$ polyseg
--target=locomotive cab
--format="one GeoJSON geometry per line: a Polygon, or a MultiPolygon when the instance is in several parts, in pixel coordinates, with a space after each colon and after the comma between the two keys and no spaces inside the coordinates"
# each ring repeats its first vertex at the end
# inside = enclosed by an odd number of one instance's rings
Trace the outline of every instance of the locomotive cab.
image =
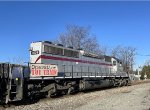
{"type": "Polygon", "coordinates": [[[112,66],[111,69],[111,73],[123,72],[123,69],[121,60],[118,59],[114,57],[109,56],[105,56],[105,60],[106,62],[110,62],[112,66]]]}
{"type": "Polygon", "coordinates": [[[118,72],[122,72],[123,70],[122,66],[122,62],[118,59],[114,57],[111,58],[112,68],[112,72],[114,73],[118,72]]]}

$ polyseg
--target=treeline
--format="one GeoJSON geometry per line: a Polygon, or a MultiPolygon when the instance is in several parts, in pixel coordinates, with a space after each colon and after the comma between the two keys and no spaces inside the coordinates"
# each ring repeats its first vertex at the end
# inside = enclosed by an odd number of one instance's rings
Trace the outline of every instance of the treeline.
{"type": "Polygon", "coordinates": [[[150,79],[150,60],[147,60],[142,68],[141,75],[141,79],[144,79],[144,75],[147,75],[147,78],[150,79]]]}
{"type": "Polygon", "coordinates": [[[96,35],[91,33],[91,27],[89,26],[85,27],[87,26],[70,25],[68,25],[65,27],[65,31],[59,34],[58,39],[54,42],[62,44],[67,47],[70,46],[76,49],[82,49],[89,52],[95,53],[99,55],[106,55],[109,50],[109,56],[112,56],[117,58],[121,60],[125,72],[132,73],[133,69],[133,65],[135,64],[135,58],[136,48],[129,46],[124,46],[120,45],[115,47],[115,48],[108,49],[107,47],[103,46],[98,42],[97,37],[96,35]]]}

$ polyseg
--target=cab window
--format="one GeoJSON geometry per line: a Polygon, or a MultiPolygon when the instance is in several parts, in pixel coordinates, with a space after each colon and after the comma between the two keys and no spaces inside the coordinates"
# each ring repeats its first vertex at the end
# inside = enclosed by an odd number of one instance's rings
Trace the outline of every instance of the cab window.
{"type": "Polygon", "coordinates": [[[116,61],[113,61],[113,66],[116,66],[116,61]]]}

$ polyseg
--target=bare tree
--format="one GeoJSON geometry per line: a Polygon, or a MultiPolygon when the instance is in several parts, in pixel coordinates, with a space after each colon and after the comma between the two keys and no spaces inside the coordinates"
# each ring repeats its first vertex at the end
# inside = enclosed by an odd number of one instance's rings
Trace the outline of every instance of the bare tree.
{"type": "Polygon", "coordinates": [[[88,27],[83,27],[75,25],[67,25],[66,27],[66,31],[62,33],[58,36],[58,42],[64,45],[65,46],[71,46],[75,48],[79,48],[83,47],[83,46],[85,39],[89,36],[89,32],[88,34],[90,28],[88,27]]]}
{"type": "Polygon", "coordinates": [[[67,47],[67,46],[71,46],[76,49],[82,49],[87,51],[92,52],[99,54],[103,54],[104,52],[104,50],[100,48],[100,46],[97,41],[96,36],[91,34],[90,31],[90,27],[88,27],[90,26],[86,27],[75,25],[67,25],[66,27],[66,31],[62,33],[58,36],[58,38],[57,42],[62,44],[67,47]]]}
{"type": "Polygon", "coordinates": [[[84,50],[92,52],[97,52],[98,50],[96,49],[98,49],[99,45],[96,40],[96,37],[92,37],[94,38],[89,38],[85,39],[84,43],[82,47],[84,50]],[[94,47],[98,47],[96,48],[94,47]]]}
{"type": "Polygon", "coordinates": [[[150,60],[146,60],[144,65],[146,66],[150,66],[150,60]]]}
{"type": "Polygon", "coordinates": [[[112,49],[111,54],[113,57],[119,57],[119,54],[122,47],[120,45],[116,46],[116,47],[112,49]]]}
{"type": "Polygon", "coordinates": [[[135,60],[136,48],[132,47],[128,47],[119,46],[115,47],[112,51],[112,56],[115,57],[119,58],[122,62],[122,63],[124,70],[124,71],[128,72],[132,72],[134,63],[135,63],[135,60]]]}

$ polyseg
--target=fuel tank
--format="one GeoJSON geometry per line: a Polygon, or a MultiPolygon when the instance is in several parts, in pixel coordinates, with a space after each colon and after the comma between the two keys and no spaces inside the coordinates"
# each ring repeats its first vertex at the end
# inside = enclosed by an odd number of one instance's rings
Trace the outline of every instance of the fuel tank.
{"type": "Polygon", "coordinates": [[[113,82],[111,80],[102,78],[87,78],[83,79],[81,82],[80,80],[79,88],[81,91],[88,90],[96,89],[101,88],[109,87],[113,86],[113,82]]]}

